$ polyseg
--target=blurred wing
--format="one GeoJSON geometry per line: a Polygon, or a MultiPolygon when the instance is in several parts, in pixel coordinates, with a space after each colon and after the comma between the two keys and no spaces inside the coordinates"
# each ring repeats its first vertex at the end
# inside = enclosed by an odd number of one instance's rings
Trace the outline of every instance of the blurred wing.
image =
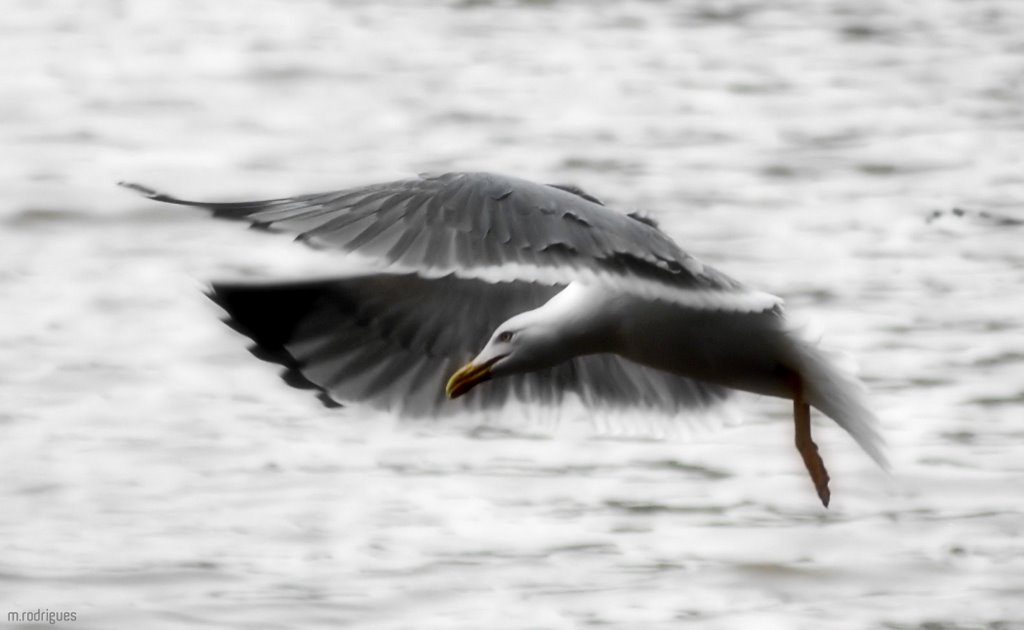
{"type": "Polygon", "coordinates": [[[181,200],[134,184],[122,184],[158,201],[205,208],[218,217],[251,222],[253,226],[299,234],[297,238],[315,247],[338,248],[378,258],[395,267],[435,276],[451,273],[497,281],[519,280],[549,284],[599,280],[623,291],[697,307],[745,311],[763,311],[782,304],[778,297],[749,289],[684,252],[650,220],[609,210],[593,197],[574,187],[544,185],[510,177],[483,173],[452,173],[275,200],[229,203],[214,203],[181,200]]]}
{"type": "Polygon", "coordinates": [[[489,381],[453,402],[444,397],[444,384],[450,375],[474,356],[501,322],[515,314],[540,306],[563,287],[523,282],[496,283],[455,277],[425,278],[414,275],[379,274],[342,279],[280,284],[215,284],[210,296],[229,313],[229,324],[253,339],[255,355],[287,366],[284,378],[292,385],[318,388],[325,402],[365,402],[382,409],[395,409],[412,416],[438,416],[465,410],[495,409],[511,399],[555,405],[567,394],[575,394],[588,406],[607,408],[643,407],[668,412],[709,406],[726,397],[727,390],[641,366],[614,355],[590,355],[544,370],[489,381]]]}

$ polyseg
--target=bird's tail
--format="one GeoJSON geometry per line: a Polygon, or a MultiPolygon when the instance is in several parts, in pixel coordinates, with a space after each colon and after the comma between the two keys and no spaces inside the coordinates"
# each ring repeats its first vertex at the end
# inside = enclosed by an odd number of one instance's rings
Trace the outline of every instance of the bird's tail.
{"type": "Polygon", "coordinates": [[[840,353],[822,348],[815,339],[795,331],[790,331],[791,350],[794,354],[793,360],[801,377],[805,397],[812,406],[832,419],[850,434],[869,456],[882,468],[888,470],[889,465],[885,452],[884,441],[879,429],[879,420],[869,405],[866,387],[855,374],[856,367],[852,359],[840,353]]]}

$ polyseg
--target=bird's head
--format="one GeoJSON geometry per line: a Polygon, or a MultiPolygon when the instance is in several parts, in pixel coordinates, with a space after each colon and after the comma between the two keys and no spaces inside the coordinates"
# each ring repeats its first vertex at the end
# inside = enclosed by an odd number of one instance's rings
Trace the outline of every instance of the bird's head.
{"type": "Polygon", "coordinates": [[[560,346],[557,332],[554,327],[529,317],[524,317],[526,313],[508,320],[496,329],[485,346],[473,360],[452,374],[446,385],[446,393],[450,400],[462,396],[478,384],[495,378],[549,367],[568,358],[560,346]]]}

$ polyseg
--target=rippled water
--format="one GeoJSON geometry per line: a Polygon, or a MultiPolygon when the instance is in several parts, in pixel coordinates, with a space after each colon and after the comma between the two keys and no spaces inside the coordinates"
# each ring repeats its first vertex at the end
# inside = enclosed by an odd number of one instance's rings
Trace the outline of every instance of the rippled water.
{"type": "Polygon", "coordinates": [[[1024,231],[976,216],[925,222],[929,212],[960,207],[1024,219],[1024,3],[1005,1],[755,3],[739,1],[621,3],[547,2],[364,3],[36,2],[9,2],[0,21],[0,350],[0,611],[76,611],[74,627],[645,628],[1024,628],[1024,334],[1024,231]],[[430,170],[493,170],[546,181],[574,182],[619,208],[649,211],[694,254],[824,322],[828,341],[857,355],[884,419],[896,473],[888,479],[836,428],[821,422],[817,434],[833,474],[833,508],[822,511],[791,446],[786,404],[768,399],[743,399],[744,424],[679,442],[596,436],[568,417],[557,431],[496,419],[482,425],[407,424],[355,407],[331,411],[279,382],[272,367],[252,359],[200,292],[211,276],[293,273],[323,259],[298,258],[297,245],[180,210],[154,207],[112,186],[126,178],[194,197],[237,198],[314,191],[430,170]]]}

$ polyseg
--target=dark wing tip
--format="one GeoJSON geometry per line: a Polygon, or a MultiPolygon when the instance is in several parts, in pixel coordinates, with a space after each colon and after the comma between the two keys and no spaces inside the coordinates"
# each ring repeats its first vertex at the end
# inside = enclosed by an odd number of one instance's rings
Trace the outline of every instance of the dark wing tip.
{"type": "Polygon", "coordinates": [[[188,202],[160,192],[146,186],[136,183],[124,181],[119,181],[117,185],[137,193],[147,198],[158,201],[175,204],[192,205],[188,202]]]}
{"type": "Polygon", "coordinates": [[[256,342],[247,349],[256,357],[265,361],[278,364],[285,368],[281,374],[282,380],[293,388],[318,390],[318,398],[326,406],[331,408],[342,407],[340,403],[332,399],[322,386],[308,379],[302,372],[302,364],[293,357],[286,346],[303,320],[333,283],[329,281],[315,281],[303,283],[260,284],[224,283],[213,283],[205,295],[223,309],[229,316],[223,320],[228,326],[256,342]]]}
{"type": "Polygon", "coordinates": [[[158,192],[148,187],[136,183],[125,181],[120,181],[116,183],[118,186],[132,190],[144,196],[151,198],[160,194],[158,192]]]}
{"type": "Polygon", "coordinates": [[[326,391],[321,388],[317,396],[318,400],[327,408],[333,409],[340,408],[344,407],[344,405],[332,399],[326,391]]]}

